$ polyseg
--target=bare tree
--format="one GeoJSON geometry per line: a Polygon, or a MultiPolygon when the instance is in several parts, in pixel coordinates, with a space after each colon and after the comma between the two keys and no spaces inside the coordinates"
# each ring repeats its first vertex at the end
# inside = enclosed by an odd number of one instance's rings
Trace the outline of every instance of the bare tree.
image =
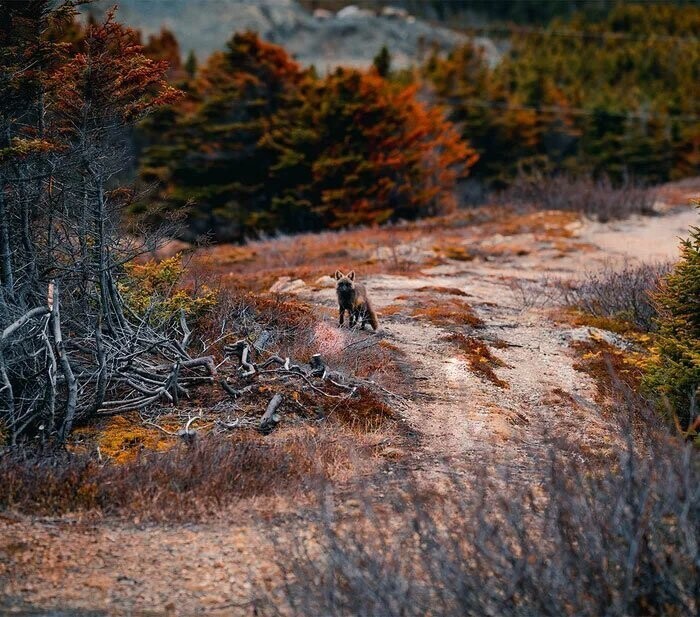
{"type": "Polygon", "coordinates": [[[78,419],[139,408],[160,400],[174,402],[187,393],[187,384],[213,380],[215,370],[210,358],[191,358],[186,349],[188,327],[183,321],[154,325],[149,315],[132,312],[119,291],[119,279],[124,276],[124,265],[153,245],[124,238],[120,214],[132,195],[115,182],[128,158],[129,132],[140,118],[179,95],[163,79],[168,65],[145,58],[133,32],[116,23],[110,13],[104,23],[87,25],[73,44],[63,41],[65,28],[76,29],[74,1],[33,0],[27,3],[0,3],[0,77],[3,94],[0,101],[0,418],[9,430],[13,444],[24,435],[64,440],[78,419]]]}

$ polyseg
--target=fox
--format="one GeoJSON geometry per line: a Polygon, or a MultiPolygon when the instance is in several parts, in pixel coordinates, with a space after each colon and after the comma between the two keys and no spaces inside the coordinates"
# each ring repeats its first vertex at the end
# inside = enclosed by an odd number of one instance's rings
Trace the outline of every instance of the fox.
{"type": "Polygon", "coordinates": [[[351,271],[346,275],[338,269],[334,275],[336,282],[336,290],[339,306],[339,326],[342,327],[344,323],[344,315],[347,310],[349,317],[349,324],[352,329],[359,320],[361,330],[364,329],[365,324],[369,323],[375,332],[379,329],[377,316],[369,300],[365,286],[361,283],[355,282],[355,271],[351,271]]]}

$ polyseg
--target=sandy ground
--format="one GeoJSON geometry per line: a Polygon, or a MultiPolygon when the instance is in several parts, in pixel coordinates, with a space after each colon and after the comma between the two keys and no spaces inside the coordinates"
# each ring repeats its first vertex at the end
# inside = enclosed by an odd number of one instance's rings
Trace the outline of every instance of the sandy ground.
{"type": "MultiPolygon", "coordinates": [[[[697,210],[682,209],[660,217],[635,219],[604,225],[587,222],[574,225],[566,251],[526,235],[508,239],[527,246],[527,251],[493,260],[452,261],[411,276],[377,275],[365,280],[380,315],[381,335],[400,349],[415,369],[415,391],[401,412],[411,427],[421,435],[417,449],[397,464],[419,470],[428,481],[446,467],[469,476],[487,459],[506,466],[516,479],[532,481],[542,466],[547,435],[569,436],[594,448],[609,447],[609,436],[593,402],[595,386],[586,375],[574,369],[575,357],[569,345],[575,329],[552,319],[551,280],[573,277],[609,262],[627,259],[646,261],[673,259],[678,255],[678,238],[699,222],[697,210]],[[400,298],[423,286],[453,287],[468,294],[465,298],[485,324],[480,328],[463,330],[494,346],[490,350],[507,365],[494,371],[509,387],[503,388],[473,373],[451,343],[445,340],[446,329],[401,311],[382,317],[382,309],[405,302],[400,298]],[[576,430],[585,419],[586,431],[576,430]]],[[[10,516],[0,517],[0,612],[18,612],[28,607],[71,607],[63,612],[26,614],[74,615],[79,610],[94,610],[109,614],[189,615],[202,614],[253,614],[249,603],[252,584],[272,577],[265,565],[270,543],[243,512],[231,522],[150,527],[131,523],[39,520],[10,516]]],[[[305,289],[299,292],[315,304],[334,306],[334,289],[305,289]]]]}

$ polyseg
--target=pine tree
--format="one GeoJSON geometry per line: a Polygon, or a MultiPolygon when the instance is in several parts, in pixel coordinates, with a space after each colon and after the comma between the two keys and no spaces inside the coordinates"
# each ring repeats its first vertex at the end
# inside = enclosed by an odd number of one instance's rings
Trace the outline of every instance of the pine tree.
{"type": "Polygon", "coordinates": [[[187,74],[190,79],[194,79],[196,75],[197,71],[197,59],[194,50],[190,50],[185,63],[185,70],[187,74]]]}
{"type": "Polygon", "coordinates": [[[280,47],[263,42],[254,33],[235,34],[223,52],[213,54],[201,71],[194,85],[194,95],[180,106],[156,116],[147,129],[147,138],[152,142],[142,156],[140,174],[144,182],[158,185],[158,193],[152,201],[167,211],[186,209],[186,235],[191,238],[213,232],[218,239],[238,240],[261,231],[274,231],[278,224],[270,212],[270,202],[284,190],[269,177],[269,171],[277,162],[278,153],[266,145],[265,136],[269,129],[272,116],[280,110],[294,108],[299,84],[305,73],[280,47]]]}
{"type": "Polygon", "coordinates": [[[391,57],[386,45],[383,45],[381,49],[373,60],[373,65],[378,75],[384,78],[388,77],[391,67],[391,57]]]}
{"type": "Polygon", "coordinates": [[[453,208],[453,186],[476,160],[475,153],[463,142],[453,125],[445,120],[443,110],[421,104],[415,88],[393,86],[375,72],[340,70],[322,79],[300,69],[282,49],[248,34],[234,36],[226,53],[213,55],[198,77],[196,96],[174,110],[154,116],[155,130],[149,132],[154,141],[142,159],[141,176],[144,181],[160,185],[156,204],[168,211],[189,205],[187,217],[188,236],[212,232],[218,240],[238,240],[260,232],[316,230],[327,227],[382,223],[389,220],[435,214],[453,208]]]}
{"type": "MultiPolygon", "coordinates": [[[[677,421],[683,430],[687,430],[700,414],[700,227],[691,227],[689,238],[681,242],[681,258],[654,298],[660,312],[658,353],[649,370],[647,384],[659,399],[661,411],[677,421]]],[[[700,425],[694,428],[699,433],[700,425]]]]}

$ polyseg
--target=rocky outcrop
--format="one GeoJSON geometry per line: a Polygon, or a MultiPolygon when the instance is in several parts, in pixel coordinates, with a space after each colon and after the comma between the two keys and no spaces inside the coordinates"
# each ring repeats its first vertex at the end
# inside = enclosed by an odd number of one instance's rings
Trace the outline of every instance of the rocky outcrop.
{"type": "MultiPolygon", "coordinates": [[[[223,48],[233,32],[250,30],[258,32],[265,40],[282,45],[303,65],[314,65],[320,73],[341,65],[363,68],[368,66],[384,44],[390,50],[394,68],[404,68],[416,63],[435,46],[445,51],[467,41],[466,35],[415,18],[399,10],[384,10],[378,13],[346,7],[335,13],[325,11],[311,14],[293,0],[209,0],[202,2],[187,0],[120,0],[117,19],[147,33],[158,32],[164,25],[175,33],[184,55],[193,50],[201,60],[214,51],[223,48]]],[[[474,41],[483,48],[491,63],[497,62],[500,53],[488,38],[478,38],[474,41]]],[[[112,6],[115,0],[101,0],[95,5],[89,5],[89,10],[100,12],[112,6]]]]}

